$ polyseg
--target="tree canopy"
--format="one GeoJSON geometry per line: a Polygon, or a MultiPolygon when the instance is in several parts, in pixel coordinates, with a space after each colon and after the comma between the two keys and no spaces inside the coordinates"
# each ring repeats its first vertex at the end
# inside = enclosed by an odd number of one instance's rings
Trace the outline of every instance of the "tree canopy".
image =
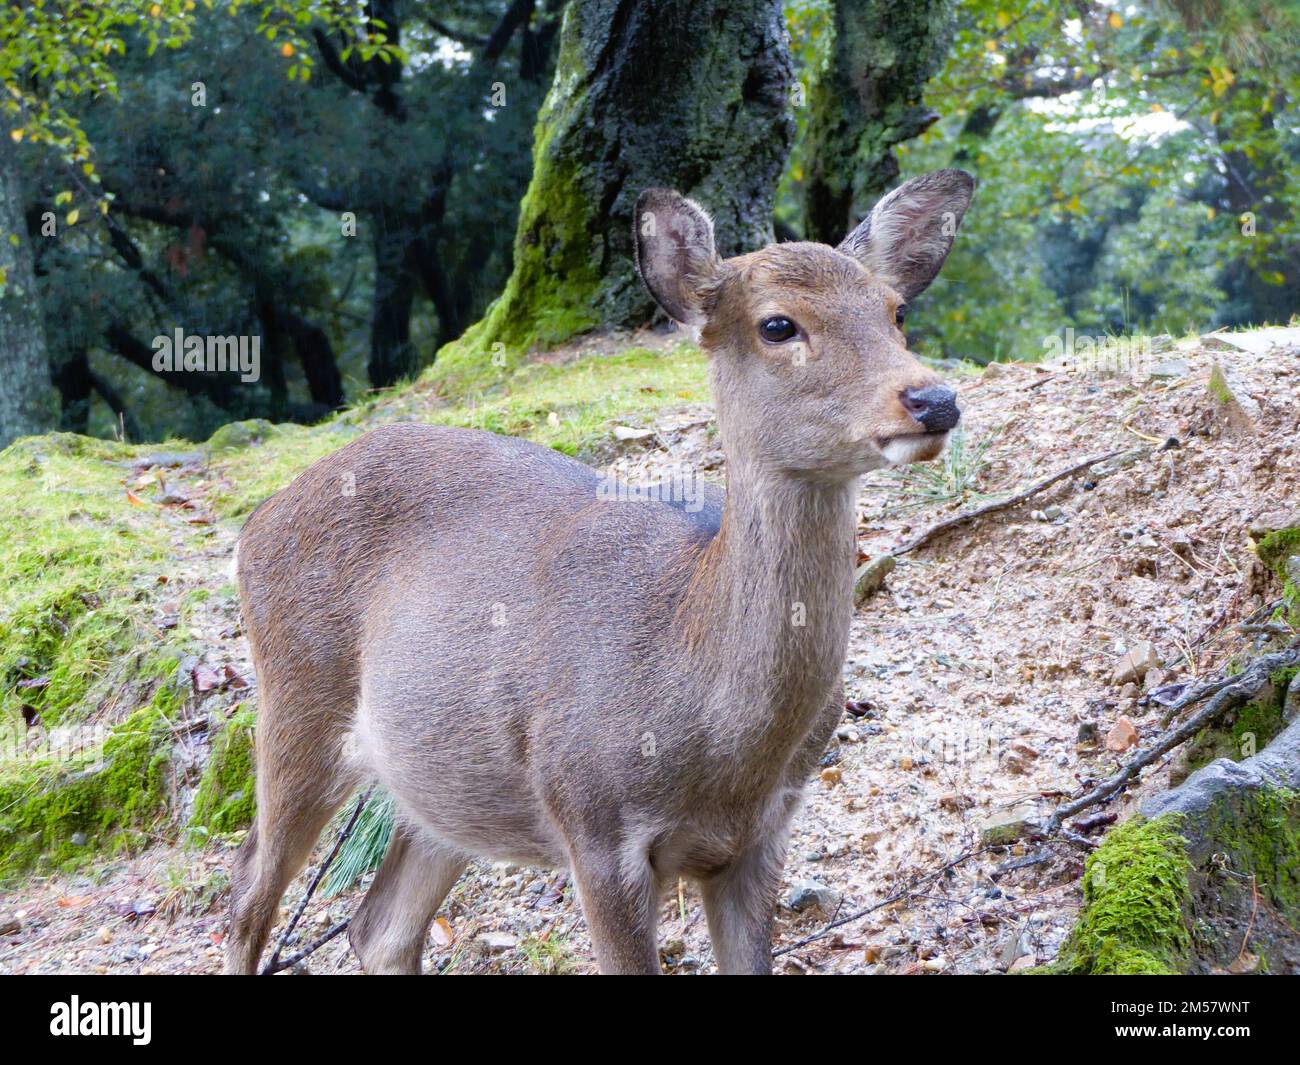
{"type": "Polygon", "coordinates": [[[633,282],[628,226],[635,193],[648,184],[674,184],[714,211],[723,248],[734,253],[770,238],[835,240],[898,178],[953,164],[975,174],[979,190],[948,269],[910,318],[914,345],[929,355],[974,359],[1033,358],[1067,328],[1099,335],[1285,321],[1300,305],[1298,63],[1300,12],[1255,0],[1084,2],[755,0],[723,10],[677,0],[463,0],[436,6],[409,0],[282,0],[260,3],[35,0],[0,11],[1,124],[9,174],[0,206],[0,328],[10,411],[33,411],[8,437],[56,419],[67,429],[135,437],[204,436],[220,423],[248,416],[310,420],[444,360],[490,365],[497,385],[529,350],[584,332],[651,324],[654,312],[633,282]],[[153,342],[177,330],[200,336],[257,336],[263,365],[259,381],[155,367],[153,342]]]}

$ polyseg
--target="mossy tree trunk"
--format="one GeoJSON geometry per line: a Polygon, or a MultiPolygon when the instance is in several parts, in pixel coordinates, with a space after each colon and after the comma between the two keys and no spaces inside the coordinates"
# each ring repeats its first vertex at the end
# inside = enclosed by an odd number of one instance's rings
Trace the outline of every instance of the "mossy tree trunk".
{"type": "Polygon", "coordinates": [[[713,213],[720,250],[727,256],[771,241],[774,191],[794,133],[791,106],[792,69],[780,0],[574,0],[565,12],[556,74],[536,124],[533,172],[515,234],[513,272],[501,297],[461,342],[468,351],[481,352],[497,344],[512,352],[555,343],[593,327],[636,325],[648,319],[654,308],[635,278],[631,239],[633,205],[642,188],[654,185],[672,186],[700,200],[713,213]]]}
{"type": "Polygon", "coordinates": [[[55,425],[56,409],[30,247],[24,216],[24,207],[10,127],[0,119],[0,448],[21,436],[44,432],[55,425]]]}
{"type": "Polygon", "coordinates": [[[900,171],[892,147],[923,132],[938,117],[921,103],[925,83],[940,67],[951,34],[951,0],[842,0],[835,4],[834,37],[824,67],[810,88],[806,154],[809,164],[804,206],[806,239],[836,244],[900,171]]]}

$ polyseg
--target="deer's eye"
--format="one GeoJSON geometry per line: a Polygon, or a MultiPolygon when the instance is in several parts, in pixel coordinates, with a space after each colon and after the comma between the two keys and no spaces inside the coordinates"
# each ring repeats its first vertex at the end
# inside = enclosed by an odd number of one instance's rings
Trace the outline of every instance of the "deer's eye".
{"type": "Polygon", "coordinates": [[[899,305],[895,313],[895,319],[897,327],[901,329],[904,324],[906,313],[906,305],[899,305]]]}
{"type": "Polygon", "coordinates": [[[777,316],[763,320],[759,325],[760,337],[769,342],[778,343],[790,340],[797,335],[798,330],[794,323],[786,317],[777,316]]]}

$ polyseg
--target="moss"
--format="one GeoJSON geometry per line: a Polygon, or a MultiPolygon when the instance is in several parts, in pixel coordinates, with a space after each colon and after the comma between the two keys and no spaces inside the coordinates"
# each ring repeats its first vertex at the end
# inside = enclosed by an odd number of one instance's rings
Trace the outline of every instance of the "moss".
{"type": "Polygon", "coordinates": [[[1180,783],[1192,771],[1220,758],[1240,761],[1262,750],[1284,727],[1283,711],[1287,687],[1296,669],[1281,669],[1270,677],[1270,682],[1258,698],[1238,709],[1228,725],[1203,728],[1187,745],[1179,759],[1172,778],[1174,783],[1180,783]]]}
{"type": "Polygon", "coordinates": [[[1289,579],[1285,571],[1286,561],[1292,556],[1300,555],[1300,527],[1294,527],[1269,532],[1259,540],[1256,546],[1256,552],[1261,561],[1273,571],[1283,583],[1287,583],[1289,579]]]}
{"type": "Polygon", "coordinates": [[[448,375],[446,366],[436,366],[415,386],[387,397],[382,407],[351,411],[327,425],[308,428],[282,425],[274,436],[255,448],[233,451],[214,460],[217,476],[207,498],[219,515],[230,517],[246,516],[260,501],[287,484],[307,465],[350,441],[366,427],[402,419],[482,429],[522,437],[590,461],[602,461],[612,441],[611,428],[616,423],[651,418],[659,411],[708,401],[707,363],[700,349],[684,342],[667,351],[630,347],[613,354],[591,354],[561,365],[529,362],[507,376],[503,373],[488,387],[478,378],[448,375]]]}
{"type": "Polygon", "coordinates": [[[1228,385],[1221,366],[1215,362],[1207,387],[1211,395],[1221,403],[1228,404],[1236,402],[1228,385]]]}
{"type": "Polygon", "coordinates": [[[14,723],[25,704],[36,710],[47,726],[82,718],[93,705],[89,693],[139,645],[148,613],[146,599],[170,561],[170,536],[158,508],[132,504],[124,485],[127,465],[135,450],[125,445],[66,434],[24,439],[0,454],[0,571],[0,719],[14,723]]]}
{"type": "Polygon", "coordinates": [[[253,741],[254,714],[250,706],[242,703],[235,713],[211,740],[211,755],[198,787],[189,826],[191,841],[200,842],[212,833],[229,832],[251,825],[255,812],[254,746],[253,741]]]}
{"type": "Polygon", "coordinates": [[[1244,875],[1254,875],[1259,891],[1293,923],[1300,918],[1300,793],[1286,789],[1261,788],[1241,790],[1215,809],[1207,825],[1207,838],[1213,839],[1216,853],[1226,859],[1228,867],[1244,875]]]}
{"type": "Polygon", "coordinates": [[[229,423],[219,428],[208,438],[207,445],[212,452],[219,452],[245,448],[255,445],[275,435],[278,427],[263,419],[251,419],[243,421],[229,423]]]}
{"type": "Polygon", "coordinates": [[[577,34],[567,26],[562,34],[555,81],[539,113],[534,130],[533,173],[521,205],[514,244],[512,271],[505,288],[483,317],[459,339],[441,348],[436,359],[449,374],[493,366],[499,371],[518,364],[521,356],[533,347],[551,347],[601,323],[593,308],[603,281],[600,265],[600,242],[593,239],[593,213],[598,207],[587,197],[575,166],[558,158],[554,146],[558,134],[567,127],[566,117],[581,109],[586,76],[577,34]]]}
{"type": "Polygon", "coordinates": [[[172,741],[169,718],[177,708],[178,695],[173,687],[160,685],[150,703],[134,712],[109,732],[101,746],[63,762],[45,761],[8,765],[0,779],[0,881],[32,868],[73,869],[100,854],[132,849],[146,841],[168,811],[172,741]]]}
{"type": "Polygon", "coordinates": [[[1057,973],[1109,975],[1167,974],[1177,972],[1185,963],[1192,947],[1188,916],[1191,898],[1186,840],[1180,835],[1178,818],[1163,817],[1152,820],[1133,818],[1112,831],[1086,864],[1083,883],[1084,903],[1078,922],[1052,969],[1057,973]]]}

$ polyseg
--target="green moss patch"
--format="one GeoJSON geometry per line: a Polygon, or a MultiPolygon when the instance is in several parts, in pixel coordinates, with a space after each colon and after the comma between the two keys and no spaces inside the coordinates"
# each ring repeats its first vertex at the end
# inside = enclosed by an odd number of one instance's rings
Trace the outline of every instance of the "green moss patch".
{"type": "Polygon", "coordinates": [[[1216,808],[1208,822],[1206,836],[1214,841],[1217,857],[1214,865],[1223,865],[1245,876],[1254,876],[1258,891],[1293,923],[1300,919],[1300,793],[1286,789],[1243,789],[1231,797],[1231,801],[1216,808]]]}
{"type": "Polygon", "coordinates": [[[161,685],[150,704],[136,711],[111,730],[100,747],[61,761],[9,762],[0,775],[0,881],[32,868],[50,870],[74,868],[101,854],[129,850],[145,842],[168,813],[171,793],[172,714],[177,698],[174,689],[161,685]]]}
{"type": "Polygon", "coordinates": [[[22,440],[0,453],[0,569],[0,719],[12,726],[24,705],[36,711],[46,726],[82,718],[90,708],[89,692],[139,640],[139,627],[148,615],[143,601],[168,567],[170,542],[156,508],[132,505],[124,483],[135,448],[65,433],[22,440]]]}
{"type": "Polygon", "coordinates": [[[1052,971],[1068,974],[1120,975],[1168,974],[1180,971],[1190,952],[1189,910],[1191,898],[1186,840],[1180,835],[1177,817],[1163,817],[1152,820],[1134,818],[1114,829],[1086,863],[1083,885],[1084,903],[1078,921],[1052,971]]]}
{"type": "Polygon", "coordinates": [[[242,703],[234,714],[211,739],[211,754],[198,788],[189,825],[190,839],[195,842],[204,842],[211,834],[229,832],[248,827],[252,823],[255,811],[254,745],[254,714],[251,706],[242,703]]]}

